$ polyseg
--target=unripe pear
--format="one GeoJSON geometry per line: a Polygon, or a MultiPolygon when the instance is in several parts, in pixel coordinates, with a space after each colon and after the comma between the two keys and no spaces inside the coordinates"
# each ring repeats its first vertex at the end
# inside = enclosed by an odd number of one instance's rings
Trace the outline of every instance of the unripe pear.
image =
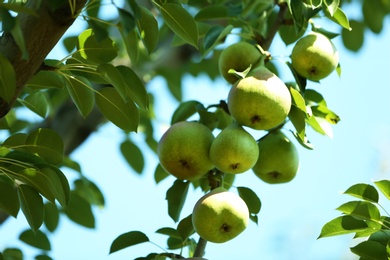
{"type": "Polygon", "coordinates": [[[238,72],[242,72],[246,70],[250,65],[255,66],[259,61],[261,57],[261,54],[257,48],[253,45],[247,42],[239,42],[231,45],[224,49],[221,53],[219,59],[219,70],[224,79],[233,85],[239,78],[235,75],[227,72],[231,69],[233,69],[238,72]]]}
{"type": "Polygon", "coordinates": [[[214,137],[210,129],[203,125],[195,122],[189,122],[183,121],[174,124],[164,133],[159,142],[157,151],[159,159],[161,165],[167,172],[180,179],[187,180],[191,180],[199,178],[208,172],[213,169],[213,165],[209,158],[209,150],[214,137]]]}
{"type": "Polygon", "coordinates": [[[291,96],[289,90],[283,81],[265,67],[258,67],[249,73],[246,78],[239,80],[235,84],[230,90],[228,97],[228,105],[229,111],[232,116],[239,124],[259,130],[267,130],[275,127],[282,123],[286,119],[291,107],[291,96]]]}
{"type": "Polygon", "coordinates": [[[319,33],[313,32],[301,38],[295,45],[292,51],[291,58],[293,68],[302,76],[310,80],[317,81],[322,79],[326,77],[334,71],[339,62],[339,56],[338,52],[332,42],[325,36],[319,33]]]}
{"type": "Polygon", "coordinates": [[[210,149],[210,159],[217,169],[225,173],[242,173],[252,168],[258,159],[259,151],[257,143],[253,136],[246,131],[243,127],[234,123],[222,130],[214,140],[210,149]]]}
{"type": "Polygon", "coordinates": [[[289,182],[295,177],[299,167],[299,157],[298,152],[294,144],[279,130],[278,131],[269,133],[258,141],[259,153],[258,161],[252,169],[257,176],[264,181],[272,184],[289,182]]]}
{"type": "Polygon", "coordinates": [[[236,237],[246,229],[249,219],[249,211],[246,204],[237,194],[230,192],[223,188],[220,187],[213,190],[199,199],[197,203],[195,204],[192,215],[192,221],[195,231],[204,239],[210,242],[219,243],[224,243],[236,237]]]}

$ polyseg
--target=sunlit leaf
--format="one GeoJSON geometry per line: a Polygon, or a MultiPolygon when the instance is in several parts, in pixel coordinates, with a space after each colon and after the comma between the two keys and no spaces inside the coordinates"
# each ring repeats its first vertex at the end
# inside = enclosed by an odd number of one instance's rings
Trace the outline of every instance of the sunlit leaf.
{"type": "Polygon", "coordinates": [[[374,182],[374,183],[385,196],[389,201],[390,199],[390,180],[380,180],[382,181],[378,181],[374,182]]]}
{"type": "Polygon", "coordinates": [[[124,233],[119,236],[112,242],[109,253],[111,253],[110,254],[128,247],[149,241],[149,238],[143,233],[139,231],[129,231],[131,232],[124,233]]]}
{"type": "Polygon", "coordinates": [[[351,201],[346,203],[345,203],[338,207],[337,209],[345,214],[347,214],[357,219],[379,221],[381,217],[378,208],[373,204],[369,202],[363,201],[351,201]]]}
{"type": "Polygon", "coordinates": [[[51,250],[51,247],[50,242],[46,234],[39,230],[35,231],[34,233],[31,229],[23,231],[20,235],[19,239],[29,245],[43,250],[51,250]]]}
{"type": "Polygon", "coordinates": [[[137,173],[141,174],[144,168],[144,164],[145,164],[143,155],[141,150],[139,147],[129,140],[125,140],[127,141],[122,142],[120,146],[121,153],[129,164],[137,173]]]}
{"type": "Polygon", "coordinates": [[[379,199],[379,195],[376,189],[371,185],[366,184],[362,183],[358,183],[360,184],[356,184],[348,188],[344,193],[349,195],[354,196],[361,199],[377,203],[379,199]]]}
{"type": "Polygon", "coordinates": [[[108,37],[103,40],[98,41],[96,38],[92,29],[87,29],[78,36],[77,47],[80,52],[81,56],[85,59],[91,62],[99,64],[109,62],[114,59],[117,55],[117,50],[113,41],[108,37]]]}
{"type": "Polygon", "coordinates": [[[328,18],[341,26],[346,29],[351,30],[350,23],[349,25],[349,20],[347,16],[342,9],[338,8],[337,8],[333,15],[326,9],[325,13],[328,18]]]}
{"type": "Polygon", "coordinates": [[[96,95],[96,103],[99,109],[105,117],[117,126],[122,129],[129,132],[133,131],[137,131],[139,120],[139,114],[134,102],[129,100],[127,103],[125,102],[114,88],[107,87],[100,89],[96,95]]]}
{"type": "Polygon", "coordinates": [[[166,193],[166,197],[168,204],[168,213],[171,218],[176,222],[179,220],[181,211],[184,205],[188,192],[188,190],[190,182],[177,179],[173,184],[167,191],[166,193]]]}
{"type": "Polygon", "coordinates": [[[21,208],[31,229],[36,232],[43,223],[44,215],[44,206],[42,198],[36,190],[28,185],[22,184],[18,186],[18,195],[20,203],[21,208]]]}
{"type": "Polygon", "coordinates": [[[359,220],[351,216],[347,215],[344,216],[341,216],[334,219],[330,221],[323,226],[320,234],[318,238],[334,236],[352,233],[364,230],[368,227],[364,220],[359,220]]]}

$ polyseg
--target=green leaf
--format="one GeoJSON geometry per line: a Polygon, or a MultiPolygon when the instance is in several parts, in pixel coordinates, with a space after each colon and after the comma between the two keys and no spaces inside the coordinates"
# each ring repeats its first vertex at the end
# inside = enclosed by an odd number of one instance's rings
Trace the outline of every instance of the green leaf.
{"type": "Polygon", "coordinates": [[[238,191],[240,197],[244,200],[248,207],[250,213],[253,214],[257,214],[260,212],[261,206],[261,202],[259,198],[253,190],[247,187],[237,187],[237,191],[238,191]]]}
{"type": "Polygon", "coordinates": [[[18,186],[18,195],[22,211],[24,214],[28,223],[32,230],[36,232],[43,223],[44,215],[44,207],[42,198],[36,190],[28,185],[22,184],[18,186]]]}
{"type": "Polygon", "coordinates": [[[316,103],[319,105],[327,106],[327,104],[323,96],[318,92],[312,89],[306,89],[305,94],[304,92],[304,97],[306,101],[307,104],[316,103]]]}
{"type": "Polygon", "coordinates": [[[372,234],[382,229],[382,224],[380,224],[385,222],[385,220],[382,216],[380,222],[366,221],[365,221],[368,227],[365,229],[361,231],[357,231],[355,235],[354,234],[354,238],[358,238],[370,236],[372,234]]]}
{"type": "Polygon", "coordinates": [[[100,207],[104,207],[105,203],[104,195],[102,193],[95,183],[85,178],[83,178],[74,181],[74,187],[75,185],[74,191],[92,205],[96,205],[100,207]]]}
{"type": "Polygon", "coordinates": [[[171,123],[171,125],[180,121],[185,121],[197,112],[197,106],[199,105],[203,105],[199,102],[194,100],[189,100],[191,101],[181,102],[177,108],[174,112],[172,116],[171,123]]]}
{"type": "Polygon", "coordinates": [[[294,21],[294,25],[296,33],[299,33],[304,27],[304,19],[305,21],[304,14],[304,6],[302,1],[300,0],[291,0],[286,2],[288,3],[290,12],[294,21]]]}
{"type": "Polygon", "coordinates": [[[317,106],[311,106],[311,109],[314,116],[319,117],[326,119],[329,123],[334,124],[336,124],[341,120],[340,117],[328,108],[325,106],[319,105],[317,106]]]}
{"type": "Polygon", "coordinates": [[[133,131],[137,131],[139,120],[139,114],[136,106],[133,101],[125,102],[114,88],[109,87],[105,87],[100,89],[96,95],[96,103],[99,109],[105,117],[117,126],[122,129],[129,132],[133,131]]]}
{"type": "Polygon", "coordinates": [[[337,11],[339,4],[339,0],[324,0],[323,3],[326,8],[326,9],[329,13],[331,16],[335,16],[334,15],[337,11]]]}
{"type": "Polygon", "coordinates": [[[388,200],[390,200],[390,180],[380,180],[382,181],[377,181],[373,183],[379,188],[379,189],[388,200]]]}
{"type": "Polygon", "coordinates": [[[107,37],[103,40],[99,41],[96,38],[92,29],[87,29],[78,36],[77,44],[77,48],[80,52],[81,57],[88,61],[96,64],[107,63],[113,60],[117,55],[117,50],[114,41],[107,37]]]}
{"type": "Polygon", "coordinates": [[[68,92],[73,101],[81,115],[85,118],[89,115],[93,108],[95,103],[94,95],[94,91],[90,81],[83,77],[79,76],[75,77],[76,76],[71,76],[66,78],[65,83],[68,92]]]}
{"type": "Polygon", "coordinates": [[[341,26],[346,29],[351,30],[350,23],[349,25],[349,20],[346,14],[339,8],[338,7],[332,16],[331,12],[330,14],[328,9],[324,9],[326,10],[325,13],[328,18],[341,26]]]}
{"type": "Polygon", "coordinates": [[[52,258],[47,255],[37,255],[36,257],[35,255],[35,260],[54,260],[52,258]]]}
{"type": "Polygon", "coordinates": [[[6,260],[23,260],[23,253],[20,249],[16,248],[5,248],[3,252],[3,259],[6,260]]]}
{"type": "Polygon", "coordinates": [[[28,135],[26,139],[26,146],[30,152],[35,153],[47,162],[55,165],[62,163],[63,157],[64,145],[62,139],[58,133],[51,129],[43,128],[39,128],[28,135]]]}
{"type": "Polygon", "coordinates": [[[364,30],[365,28],[363,23],[359,21],[353,20],[351,20],[350,23],[352,30],[349,30],[345,28],[343,28],[341,34],[344,46],[348,49],[356,52],[357,51],[363,46],[364,40],[364,30]]]}
{"type": "Polygon", "coordinates": [[[156,167],[154,174],[154,178],[156,183],[157,184],[168,177],[169,176],[171,175],[163,169],[161,165],[162,164],[158,164],[156,167]]]}
{"type": "Polygon", "coordinates": [[[41,117],[44,118],[46,117],[48,110],[48,101],[45,94],[42,92],[34,92],[36,93],[32,93],[24,98],[24,100],[19,100],[23,105],[41,117]]]}
{"type": "Polygon", "coordinates": [[[384,19],[386,15],[386,10],[382,1],[378,0],[372,0],[368,1],[366,0],[363,2],[362,9],[365,23],[371,31],[378,34],[382,31],[384,19]]]}
{"type": "Polygon", "coordinates": [[[9,11],[5,8],[3,6],[4,2],[0,7],[0,14],[2,18],[2,31],[9,33],[14,27],[16,24],[16,18],[11,15],[9,11]]]}
{"type": "Polygon", "coordinates": [[[167,191],[166,196],[167,202],[168,200],[168,213],[171,218],[176,222],[179,220],[181,211],[184,205],[188,192],[190,182],[177,179],[173,184],[167,191]]]}
{"type": "Polygon", "coordinates": [[[191,236],[195,232],[192,223],[192,214],[190,214],[190,215],[180,221],[177,227],[177,231],[179,234],[182,240],[184,241],[191,236]]]}
{"type": "Polygon", "coordinates": [[[87,20],[89,27],[93,30],[94,34],[94,38],[95,37],[97,42],[103,41],[105,39],[109,37],[109,34],[107,30],[102,26],[100,22],[90,19],[88,20],[87,20]]]}
{"type": "Polygon", "coordinates": [[[139,41],[138,36],[135,30],[130,31],[132,32],[126,33],[122,30],[120,30],[120,33],[128,55],[130,59],[132,64],[136,64],[138,61],[140,52],[139,41]]]}
{"type": "Polygon", "coordinates": [[[54,71],[41,70],[36,74],[27,82],[26,86],[34,90],[53,88],[62,89],[64,86],[64,77],[58,74],[54,71]]]}
{"type": "Polygon", "coordinates": [[[6,102],[10,102],[15,93],[16,87],[16,77],[14,69],[11,63],[2,55],[0,55],[0,99],[2,99],[6,101],[6,102]]]}
{"type": "Polygon", "coordinates": [[[31,229],[23,231],[20,235],[19,239],[29,245],[40,249],[48,251],[52,249],[51,248],[50,242],[46,235],[46,234],[39,230],[35,231],[34,233],[31,229]]]}
{"type": "Polygon", "coordinates": [[[355,246],[350,248],[351,252],[361,257],[361,259],[370,260],[388,259],[387,255],[386,246],[385,246],[378,242],[374,241],[364,241],[355,246]]]}
{"type": "Polygon", "coordinates": [[[209,53],[209,51],[213,50],[215,46],[223,42],[224,39],[230,34],[233,29],[233,25],[223,26],[217,25],[209,28],[204,37],[203,44],[204,50],[204,54],[202,55],[205,55],[209,53]]]}
{"type": "Polygon", "coordinates": [[[154,16],[153,15],[147,8],[140,6],[140,10],[141,16],[138,20],[137,22],[137,26],[138,32],[143,43],[145,47],[149,54],[151,54],[155,49],[157,45],[159,36],[158,29],[158,24],[154,16]]]}
{"type": "Polygon", "coordinates": [[[147,242],[149,242],[149,238],[143,233],[139,231],[129,231],[131,232],[124,233],[119,236],[112,242],[109,253],[111,253],[110,254],[128,247],[142,243],[147,242]]]}
{"type": "Polygon", "coordinates": [[[306,121],[305,123],[306,114],[301,110],[295,106],[293,105],[290,110],[288,117],[294,126],[294,127],[296,131],[296,137],[300,139],[302,141],[300,142],[305,142],[306,134],[305,127],[306,129],[306,121]]]}
{"type": "Polygon", "coordinates": [[[161,228],[157,230],[156,229],[156,233],[169,236],[170,237],[176,238],[180,239],[181,237],[179,233],[176,229],[169,227],[164,227],[162,228],[161,228]]]}
{"type": "Polygon", "coordinates": [[[28,60],[29,56],[26,45],[24,37],[24,33],[23,33],[20,25],[20,21],[19,19],[15,19],[16,23],[14,27],[12,28],[11,33],[12,37],[16,44],[19,48],[22,54],[22,59],[24,60],[28,60]]]}
{"type": "Polygon", "coordinates": [[[44,218],[44,223],[47,229],[51,232],[56,231],[54,230],[58,227],[59,219],[59,211],[56,205],[52,203],[45,203],[44,206],[44,213],[45,211],[44,218]]]}
{"type": "Polygon", "coordinates": [[[121,20],[122,21],[121,24],[123,27],[125,32],[128,33],[134,29],[136,24],[136,20],[134,16],[131,13],[124,9],[117,7],[118,12],[121,20]]]}
{"type": "Polygon", "coordinates": [[[189,14],[187,10],[183,8],[180,4],[172,3],[166,3],[162,5],[158,5],[161,14],[165,22],[175,34],[179,36],[183,40],[198,49],[198,28],[196,23],[193,17],[189,14]]]}
{"type": "Polygon", "coordinates": [[[357,219],[351,216],[347,215],[343,216],[341,216],[334,219],[330,221],[323,226],[320,234],[318,238],[320,238],[340,235],[352,233],[364,230],[368,227],[365,221],[357,219]]]}
{"type": "Polygon", "coordinates": [[[132,99],[139,107],[145,110],[147,110],[149,106],[149,97],[144,84],[138,76],[131,68],[124,66],[121,65],[116,67],[123,79],[126,86],[126,95],[132,99]]]}
{"type": "Polygon", "coordinates": [[[358,183],[360,184],[356,184],[348,188],[344,193],[361,199],[377,203],[379,199],[379,195],[376,189],[371,185],[366,184],[362,183],[358,183]]]}
{"type": "Polygon", "coordinates": [[[69,202],[65,210],[65,213],[68,217],[70,219],[76,223],[88,228],[95,228],[95,220],[90,203],[83,198],[74,191],[71,191],[70,201],[69,202]]]}
{"type": "Polygon", "coordinates": [[[143,155],[139,147],[129,140],[125,140],[127,141],[122,142],[120,146],[120,149],[122,154],[128,163],[137,173],[141,174],[144,168],[144,164],[145,164],[143,155]]]}
{"type": "Polygon", "coordinates": [[[381,216],[379,211],[377,207],[373,204],[369,202],[363,201],[352,201],[345,203],[338,207],[337,209],[345,214],[347,214],[357,219],[363,220],[367,220],[380,221],[381,216]]]}
{"type": "Polygon", "coordinates": [[[127,94],[127,87],[121,73],[119,72],[117,68],[110,64],[102,64],[98,66],[97,71],[99,73],[106,79],[108,83],[110,83],[114,87],[125,102],[128,101],[127,94]]]}
{"type": "Polygon", "coordinates": [[[17,191],[15,185],[7,178],[2,178],[0,175],[0,209],[4,211],[6,213],[16,218],[18,214],[20,207],[17,191]]]}

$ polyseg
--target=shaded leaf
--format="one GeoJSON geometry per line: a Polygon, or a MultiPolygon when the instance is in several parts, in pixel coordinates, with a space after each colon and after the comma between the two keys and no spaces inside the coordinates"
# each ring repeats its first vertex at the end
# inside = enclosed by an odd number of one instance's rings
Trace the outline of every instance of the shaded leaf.
{"type": "Polygon", "coordinates": [[[19,239],[29,245],[43,250],[51,250],[51,247],[50,242],[46,235],[46,234],[39,230],[35,231],[34,233],[31,229],[23,231],[20,235],[19,239]]]}
{"type": "Polygon", "coordinates": [[[348,188],[344,193],[344,194],[348,194],[352,196],[354,196],[361,199],[366,200],[377,203],[379,199],[379,195],[376,189],[371,185],[366,184],[362,183],[358,183],[360,184],[356,184],[348,188]]]}
{"type": "Polygon", "coordinates": [[[176,229],[169,227],[164,227],[162,228],[161,228],[157,230],[156,229],[156,233],[169,236],[170,237],[176,238],[180,239],[180,235],[178,231],[176,229]]]}
{"type": "Polygon", "coordinates": [[[56,205],[52,203],[45,203],[44,206],[44,212],[45,210],[44,219],[44,223],[47,229],[51,232],[52,232],[57,228],[59,221],[59,211],[56,205]]]}
{"type": "Polygon", "coordinates": [[[171,119],[171,125],[180,121],[185,121],[197,112],[197,106],[199,105],[203,105],[199,102],[194,100],[189,100],[191,101],[181,102],[177,108],[174,112],[171,119]]]}
{"type": "Polygon", "coordinates": [[[129,140],[125,140],[127,141],[122,142],[120,146],[121,153],[129,164],[137,173],[141,174],[144,168],[144,163],[145,165],[144,158],[142,152],[139,147],[129,140]]]}
{"type": "Polygon", "coordinates": [[[157,45],[159,32],[158,34],[158,24],[155,18],[151,12],[147,9],[144,7],[140,6],[140,10],[141,16],[138,20],[137,22],[137,26],[140,37],[145,47],[149,54],[151,54],[155,49],[157,45]]]}
{"type": "Polygon", "coordinates": [[[126,102],[128,101],[127,92],[127,87],[123,78],[122,75],[117,68],[111,64],[100,64],[97,69],[97,72],[101,74],[117,91],[124,101],[126,102]]]}
{"type": "Polygon", "coordinates": [[[359,231],[365,230],[368,227],[365,221],[357,219],[351,216],[347,215],[343,216],[341,216],[334,219],[330,221],[323,226],[320,234],[318,238],[334,236],[352,233],[359,231]]]}
{"type": "Polygon", "coordinates": [[[184,241],[191,236],[195,232],[194,228],[192,224],[192,214],[190,214],[190,215],[180,221],[177,227],[177,231],[179,234],[182,240],[184,241]]]}
{"type": "Polygon", "coordinates": [[[38,154],[39,156],[47,162],[53,164],[59,164],[62,162],[63,158],[64,145],[62,139],[58,133],[51,129],[45,128],[39,128],[28,135],[26,139],[26,144],[25,144],[30,152],[38,154]]]}
{"type": "Polygon", "coordinates": [[[163,169],[161,165],[162,164],[158,164],[156,167],[154,174],[154,178],[156,183],[157,184],[168,177],[169,176],[171,175],[163,169]]]}
{"type": "Polygon", "coordinates": [[[65,85],[69,94],[81,115],[85,118],[89,115],[93,108],[95,103],[94,94],[94,90],[90,82],[85,78],[80,76],[74,77],[75,76],[70,76],[65,79],[66,84],[65,85]]]}
{"type": "Polygon", "coordinates": [[[0,99],[2,99],[6,101],[6,102],[10,102],[11,100],[14,95],[16,88],[16,77],[14,69],[10,62],[2,55],[0,55],[0,99]]]}
{"type": "Polygon", "coordinates": [[[364,25],[361,21],[351,20],[350,23],[352,30],[350,30],[343,28],[341,33],[342,39],[344,46],[348,49],[356,52],[357,51],[363,46],[364,40],[364,25]]]}
{"type": "Polygon", "coordinates": [[[117,126],[122,129],[129,132],[136,131],[138,126],[139,120],[139,114],[137,109],[133,101],[125,102],[114,88],[108,87],[100,89],[96,95],[96,103],[99,109],[105,117],[117,126]]]}
{"type": "Polygon", "coordinates": [[[161,14],[165,22],[170,28],[173,32],[185,41],[196,48],[198,48],[198,28],[196,23],[193,17],[189,14],[187,10],[183,8],[180,4],[172,3],[167,3],[158,6],[161,14]]]}
{"type": "Polygon", "coordinates": [[[92,29],[87,29],[78,36],[77,41],[77,48],[80,52],[80,56],[90,62],[100,64],[109,62],[113,60],[117,55],[117,50],[113,41],[108,37],[102,40],[98,41],[96,38],[92,29]]]}
{"type": "Polygon", "coordinates": [[[75,192],[82,197],[92,205],[96,205],[100,207],[104,207],[105,203],[104,195],[102,194],[101,190],[97,187],[95,183],[85,178],[83,178],[74,181],[75,188],[74,189],[75,192]]]}
{"type": "Polygon", "coordinates": [[[72,191],[71,194],[70,200],[65,210],[65,213],[69,218],[70,219],[76,223],[88,228],[94,228],[95,226],[95,220],[90,203],[83,198],[74,191],[72,191]]]}
{"type": "MultiPolygon", "coordinates": [[[[5,248],[3,251],[3,259],[6,260],[23,260],[23,253],[20,249],[16,248],[5,248]]],[[[0,255],[1,257],[1,252],[0,255]]]]}
{"type": "Polygon", "coordinates": [[[6,213],[16,218],[17,215],[19,211],[20,207],[17,191],[15,185],[7,178],[2,178],[0,175],[0,209],[4,211],[6,213]]]}
{"type": "Polygon", "coordinates": [[[44,215],[44,207],[42,198],[36,190],[28,185],[22,184],[18,186],[18,195],[20,203],[21,208],[32,230],[36,232],[43,223],[44,215]]]}
{"type": "Polygon", "coordinates": [[[131,31],[135,28],[136,20],[134,16],[131,13],[124,9],[117,7],[120,19],[122,20],[121,24],[123,27],[126,33],[130,32],[131,31]]]}
{"type": "Polygon", "coordinates": [[[112,242],[109,253],[111,253],[110,254],[123,249],[131,246],[149,241],[149,238],[143,233],[139,231],[130,231],[119,236],[112,242]]]}
{"type": "Polygon", "coordinates": [[[173,184],[167,191],[166,193],[166,197],[168,204],[168,213],[171,218],[176,222],[179,220],[181,211],[184,205],[188,192],[188,190],[190,182],[177,179],[173,184]]]}
{"type": "Polygon", "coordinates": [[[386,246],[385,246],[378,242],[374,241],[364,241],[355,246],[350,248],[351,252],[363,258],[364,259],[376,260],[381,259],[388,259],[387,256],[386,246]]]}
{"type": "Polygon", "coordinates": [[[24,98],[24,100],[19,100],[22,104],[35,113],[41,117],[44,118],[46,117],[48,110],[48,102],[45,94],[41,92],[34,92],[36,93],[32,93],[24,98]]]}
{"type": "Polygon", "coordinates": [[[244,200],[248,207],[250,213],[254,214],[258,214],[260,212],[261,206],[261,202],[259,198],[253,190],[247,187],[237,187],[237,191],[238,191],[240,197],[244,200]]]}

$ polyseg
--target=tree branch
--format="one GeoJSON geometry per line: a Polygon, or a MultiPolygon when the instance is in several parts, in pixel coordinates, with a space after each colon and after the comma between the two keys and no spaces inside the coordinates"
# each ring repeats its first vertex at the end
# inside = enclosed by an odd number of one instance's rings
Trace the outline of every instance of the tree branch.
{"type": "Polygon", "coordinates": [[[268,32],[268,34],[266,38],[262,40],[259,44],[263,49],[267,51],[269,49],[272,42],[281,25],[285,24],[284,23],[284,18],[286,13],[288,9],[288,6],[286,2],[283,2],[278,4],[279,8],[279,11],[274,22],[274,23],[268,32]]]}
{"type": "Polygon", "coordinates": [[[59,6],[54,8],[52,0],[43,0],[40,5],[36,7],[38,1],[31,0],[26,2],[26,8],[34,9],[36,14],[32,14],[24,12],[19,13],[17,18],[20,23],[15,26],[20,26],[25,41],[28,54],[28,60],[23,59],[22,53],[11,34],[5,33],[0,39],[0,53],[10,61],[15,71],[16,77],[16,89],[12,99],[8,104],[5,100],[0,99],[0,118],[5,116],[12,107],[18,97],[21,93],[26,83],[39,69],[44,60],[70,26],[71,26],[88,0],[74,0],[75,6],[70,7],[68,0],[59,6]]]}

